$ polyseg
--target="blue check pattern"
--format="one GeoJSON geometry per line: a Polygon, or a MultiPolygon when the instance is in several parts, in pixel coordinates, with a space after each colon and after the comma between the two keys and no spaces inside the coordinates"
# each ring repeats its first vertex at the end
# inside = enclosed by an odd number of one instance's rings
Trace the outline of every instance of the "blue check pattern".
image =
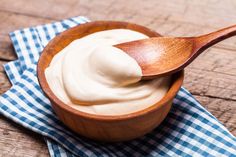
{"type": "Polygon", "coordinates": [[[5,70],[13,86],[7,92],[0,96],[0,113],[8,118],[25,127],[44,136],[48,146],[49,152],[52,157],[73,157],[78,156],[82,157],[99,156],[105,157],[128,156],[184,156],[188,157],[193,156],[229,156],[236,157],[236,138],[211,114],[197,102],[191,94],[182,87],[174,100],[172,109],[162,124],[151,132],[144,136],[131,141],[110,144],[102,143],[98,143],[75,134],[60,122],[52,109],[49,101],[42,92],[38,83],[36,72],[36,65],[40,54],[49,41],[61,32],[69,28],[89,21],[84,17],[80,16],[49,24],[18,30],[10,33],[10,37],[13,43],[18,59],[4,65],[5,70]]]}

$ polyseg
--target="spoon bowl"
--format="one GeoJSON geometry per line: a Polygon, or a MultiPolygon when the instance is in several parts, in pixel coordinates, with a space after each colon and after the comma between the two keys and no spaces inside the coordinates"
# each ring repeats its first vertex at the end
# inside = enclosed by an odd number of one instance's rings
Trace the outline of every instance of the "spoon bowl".
{"type": "Polygon", "coordinates": [[[157,75],[160,76],[167,74],[169,75],[169,71],[174,71],[176,67],[179,67],[191,57],[193,53],[192,52],[194,48],[194,43],[190,40],[183,38],[160,37],[156,37],[152,38],[133,41],[116,45],[114,46],[121,49],[127,53],[138,62],[142,70],[143,78],[147,78],[151,79],[156,77],[157,75]]]}

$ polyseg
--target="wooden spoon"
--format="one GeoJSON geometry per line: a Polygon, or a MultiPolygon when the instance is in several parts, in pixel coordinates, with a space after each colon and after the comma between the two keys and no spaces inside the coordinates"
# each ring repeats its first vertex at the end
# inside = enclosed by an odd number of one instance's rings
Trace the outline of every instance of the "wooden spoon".
{"type": "Polygon", "coordinates": [[[196,37],[156,37],[140,40],[133,41],[119,44],[114,46],[121,49],[135,59],[141,67],[143,75],[143,79],[150,79],[155,77],[160,76],[168,75],[174,73],[183,69],[188,65],[200,54],[205,50],[215,44],[219,42],[236,34],[236,25],[228,27],[212,33],[196,37]]]}

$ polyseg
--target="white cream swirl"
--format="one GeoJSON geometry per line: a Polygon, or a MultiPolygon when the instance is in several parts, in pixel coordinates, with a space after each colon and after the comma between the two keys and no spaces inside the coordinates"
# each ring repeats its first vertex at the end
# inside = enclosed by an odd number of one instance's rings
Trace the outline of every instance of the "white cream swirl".
{"type": "Polygon", "coordinates": [[[112,46],[119,43],[135,40],[147,38],[144,34],[126,29],[115,29],[95,33],[76,40],[71,43],[55,56],[52,60],[49,67],[45,71],[46,78],[49,85],[54,94],[63,102],[81,111],[94,114],[105,115],[121,115],[130,113],[144,109],[152,105],[163,97],[168,90],[169,86],[169,77],[155,79],[150,81],[140,81],[142,74],[141,68],[135,60],[121,50],[112,46]]]}

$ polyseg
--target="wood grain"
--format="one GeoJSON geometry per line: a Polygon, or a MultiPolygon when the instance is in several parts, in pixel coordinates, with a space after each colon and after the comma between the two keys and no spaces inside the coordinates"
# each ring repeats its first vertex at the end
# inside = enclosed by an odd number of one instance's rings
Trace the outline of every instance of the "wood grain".
{"type": "Polygon", "coordinates": [[[37,134],[33,133],[30,131],[12,122],[4,117],[0,115],[0,156],[15,157],[25,156],[29,157],[34,156],[48,156],[48,153],[47,148],[43,141],[42,137],[37,134]]]}
{"type": "Polygon", "coordinates": [[[35,26],[39,24],[46,23],[53,21],[54,20],[51,20],[39,17],[33,17],[19,14],[8,12],[0,11],[0,20],[5,22],[1,22],[0,28],[0,32],[1,36],[3,34],[7,35],[8,33],[17,29],[23,28],[31,26],[35,26]]]}
{"type": "Polygon", "coordinates": [[[13,50],[13,48],[12,44],[8,35],[0,35],[0,59],[3,60],[8,61],[17,59],[16,58],[16,56],[13,50]]]}
{"type": "Polygon", "coordinates": [[[230,132],[234,135],[236,134],[236,114],[235,116],[236,110],[236,105],[235,101],[222,99],[213,97],[205,96],[194,95],[197,100],[209,111],[215,116],[227,127],[230,132]]]}
{"type": "MultiPolygon", "coordinates": [[[[149,0],[145,1],[139,0],[121,0],[117,1],[111,0],[104,0],[100,1],[94,0],[72,0],[68,1],[60,0],[49,0],[45,1],[31,0],[0,0],[0,18],[2,22],[0,26],[0,58],[11,60],[15,58],[10,41],[6,35],[13,30],[34,25],[46,23],[55,20],[78,15],[86,15],[92,20],[122,20],[136,23],[147,26],[165,35],[176,36],[193,36],[207,33],[236,23],[236,0],[226,0],[222,1],[216,0],[203,0],[205,1],[193,0],[189,1],[183,0],[149,0]]],[[[235,126],[236,126],[235,108],[236,104],[235,97],[236,67],[235,63],[236,53],[236,38],[231,38],[216,45],[205,54],[203,54],[186,69],[185,87],[193,93],[199,101],[231,131],[236,136],[235,126]]],[[[22,137],[32,137],[30,132],[26,132],[23,128],[12,126],[12,122],[4,118],[0,123],[0,127],[8,129],[14,128],[22,137]],[[7,128],[2,122],[11,125],[7,128]]],[[[5,74],[1,71],[0,79],[4,87],[0,86],[0,93],[2,93],[10,87],[9,83],[6,79],[5,74]]],[[[0,156],[2,156],[1,151],[8,150],[13,148],[8,146],[6,141],[1,141],[0,145],[1,149],[0,156]]],[[[28,149],[24,152],[18,147],[14,149],[18,152],[17,156],[25,156],[22,154],[27,153],[28,149]]],[[[43,140],[32,143],[32,148],[44,144],[43,140]]],[[[19,140],[15,143],[19,146],[25,144],[19,140]]],[[[0,139],[3,138],[3,130],[0,133],[0,139]]],[[[46,146],[41,148],[42,151],[47,151],[46,146]]],[[[49,156],[42,153],[42,156],[49,156]]],[[[38,155],[30,155],[33,156],[40,156],[38,155]]]]}
{"type": "Polygon", "coordinates": [[[5,62],[7,61],[1,61],[0,59],[0,94],[2,94],[6,91],[11,87],[11,85],[5,73],[3,68],[3,64],[7,63],[5,62]]]}
{"type": "MultiPolygon", "coordinates": [[[[208,50],[208,52],[201,55],[191,64],[189,68],[186,69],[185,86],[194,94],[213,97],[230,100],[236,100],[236,82],[235,84],[236,78],[235,79],[236,73],[236,53],[232,51],[227,50],[223,49],[213,48],[208,50]]],[[[236,104],[236,102],[233,103],[236,104]]]]}
{"type": "Polygon", "coordinates": [[[1,156],[35,156],[44,155],[44,156],[48,155],[48,154],[45,143],[44,145],[42,137],[25,129],[14,123],[13,123],[2,116],[0,116],[0,136],[1,134],[0,143],[0,148],[1,156]],[[39,143],[37,144],[35,146],[35,143],[39,143]]]}

